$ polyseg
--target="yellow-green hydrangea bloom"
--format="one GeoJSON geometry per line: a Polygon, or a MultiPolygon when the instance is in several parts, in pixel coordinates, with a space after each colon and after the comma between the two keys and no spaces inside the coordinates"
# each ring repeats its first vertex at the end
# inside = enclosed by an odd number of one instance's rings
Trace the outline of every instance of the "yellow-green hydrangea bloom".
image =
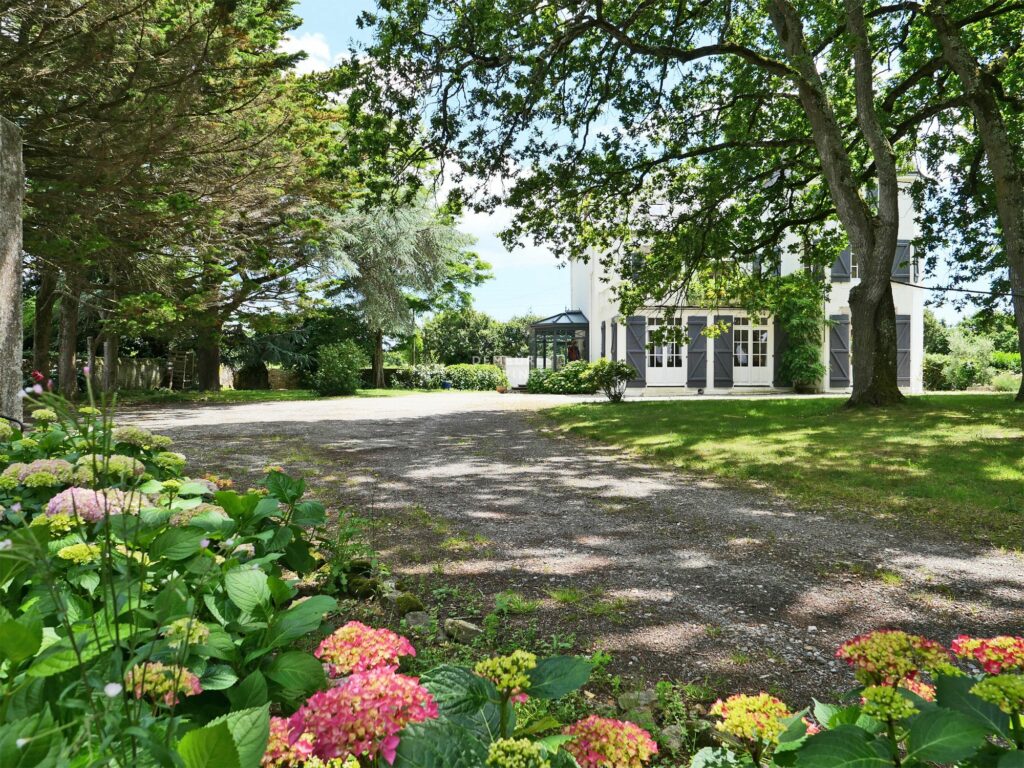
{"type": "Polygon", "coordinates": [[[474,670],[478,676],[491,680],[499,690],[517,696],[526,692],[530,686],[530,680],[528,673],[537,666],[537,659],[534,654],[521,650],[516,650],[511,655],[490,658],[477,663],[474,670]]]}
{"type": "Polygon", "coordinates": [[[75,521],[70,515],[61,513],[53,516],[39,515],[32,519],[30,525],[38,527],[47,526],[51,533],[57,535],[63,535],[71,531],[75,525],[75,521]]]}
{"type": "Polygon", "coordinates": [[[1024,675],[1014,674],[1002,674],[989,677],[975,684],[970,691],[980,698],[999,707],[1003,712],[1013,715],[1019,715],[1024,713],[1024,675]]]}
{"type": "Polygon", "coordinates": [[[881,685],[865,687],[862,692],[862,710],[865,715],[882,721],[893,720],[901,720],[916,714],[918,710],[911,701],[893,686],[881,685]]]}
{"type": "Polygon", "coordinates": [[[205,624],[189,617],[184,617],[174,621],[163,628],[162,634],[172,648],[179,648],[183,646],[200,645],[206,642],[210,635],[210,630],[205,624]]]}
{"type": "Polygon", "coordinates": [[[181,453],[166,451],[158,453],[152,461],[160,468],[170,471],[179,471],[184,467],[187,462],[186,457],[181,453]]]}
{"type": "Polygon", "coordinates": [[[57,552],[57,556],[62,559],[70,561],[80,565],[84,565],[99,559],[101,551],[99,545],[84,543],[79,543],[66,546],[62,548],[57,552]]]}
{"type": "Polygon", "coordinates": [[[4,420],[0,420],[0,441],[7,442],[14,436],[14,429],[4,420]]]}
{"type": "Polygon", "coordinates": [[[498,739],[489,746],[486,764],[487,768],[550,768],[550,763],[544,756],[539,746],[526,739],[498,739]]]}
{"type": "Polygon", "coordinates": [[[58,480],[52,473],[44,471],[40,471],[29,474],[25,477],[23,484],[27,487],[34,488],[53,487],[61,484],[58,480]]]}
{"type": "Polygon", "coordinates": [[[52,409],[42,408],[31,411],[31,418],[36,422],[44,424],[55,422],[59,419],[57,415],[52,409]]]}
{"type": "Polygon", "coordinates": [[[793,716],[786,704],[777,698],[763,692],[755,695],[737,694],[715,702],[709,711],[713,715],[720,716],[723,720],[715,725],[716,729],[737,738],[764,744],[776,743],[786,727],[783,721],[793,716]]]}

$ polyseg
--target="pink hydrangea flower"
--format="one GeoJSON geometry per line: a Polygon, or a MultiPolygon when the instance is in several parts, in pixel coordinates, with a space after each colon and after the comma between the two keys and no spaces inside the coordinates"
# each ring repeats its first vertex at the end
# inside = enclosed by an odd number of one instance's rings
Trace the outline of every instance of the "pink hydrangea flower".
{"type": "Polygon", "coordinates": [[[408,724],[436,718],[438,714],[437,705],[430,693],[420,685],[418,679],[399,674],[389,667],[380,667],[366,671],[354,673],[340,686],[315,694],[289,719],[291,745],[308,733],[312,738],[314,756],[326,760],[352,756],[374,758],[379,754],[389,765],[394,762],[401,729],[408,724]]]}
{"type": "Polygon", "coordinates": [[[137,514],[141,506],[142,498],[138,493],[133,494],[117,489],[96,490],[77,487],[72,487],[58,493],[48,502],[45,514],[50,518],[59,515],[76,516],[84,522],[93,522],[103,519],[105,513],[109,515],[128,514],[137,514]]]}
{"type": "Polygon", "coordinates": [[[174,706],[179,702],[178,695],[191,696],[203,693],[199,678],[187,668],[177,665],[166,665],[160,662],[148,662],[135,666],[126,673],[125,680],[126,686],[133,691],[135,697],[139,699],[145,697],[157,701],[161,701],[168,706],[174,706]]]}
{"type": "Polygon", "coordinates": [[[949,653],[941,644],[918,635],[912,635],[899,630],[879,630],[857,636],[843,643],[836,652],[836,657],[846,661],[853,669],[856,677],[863,685],[898,685],[901,680],[916,678],[920,672],[944,672],[952,669],[949,653]]]}
{"type": "Polygon", "coordinates": [[[272,717],[270,724],[270,733],[266,749],[260,764],[266,768],[291,768],[302,765],[313,755],[313,736],[307,733],[300,734],[293,742],[291,738],[291,727],[288,718],[272,717]]]}
{"type": "Polygon", "coordinates": [[[974,638],[961,634],[952,642],[952,652],[958,656],[971,659],[979,663],[986,673],[995,675],[1007,672],[1017,672],[1024,671],[1024,637],[1002,635],[989,638],[974,638]]]}
{"type": "Polygon", "coordinates": [[[632,723],[592,715],[563,729],[563,733],[575,737],[563,747],[573,755],[582,768],[640,768],[658,752],[657,745],[647,731],[632,723]]]}
{"type": "Polygon", "coordinates": [[[384,628],[376,629],[355,621],[351,621],[323,640],[313,654],[326,663],[331,677],[383,667],[397,668],[401,656],[415,656],[416,652],[408,639],[384,628]]]}

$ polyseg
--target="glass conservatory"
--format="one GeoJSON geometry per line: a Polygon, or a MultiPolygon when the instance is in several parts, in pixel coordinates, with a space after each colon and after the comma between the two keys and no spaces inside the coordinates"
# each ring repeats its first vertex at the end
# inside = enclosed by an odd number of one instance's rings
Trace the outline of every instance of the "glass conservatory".
{"type": "Polygon", "coordinates": [[[530,366],[534,368],[557,370],[569,362],[589,359],[589,322],[582,312],[570,310],[534,323],[531,327],[530,336],[530,366]]]}

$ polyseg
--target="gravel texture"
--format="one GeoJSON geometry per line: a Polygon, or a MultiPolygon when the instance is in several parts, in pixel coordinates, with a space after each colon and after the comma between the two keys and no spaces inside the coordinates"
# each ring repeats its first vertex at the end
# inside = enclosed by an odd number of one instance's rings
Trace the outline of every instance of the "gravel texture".
{"type": "Polygon", "coordinates": [[[613,651],[615,669],[650,681],[664,677],[711,682],[736,688],[777,690],[793,697],[827,696],[851,683],[832,655],[841,640],[872,628],[900,627],[947,642],[960,632],[1020,632],[1024,609],[1024,558],[943,539],[940,531],[909,534],[885,523],[831,512],[825,499],[819,512],[795,508],[764,490],[729,487],[642,462],[606,446],[559,434],[536,410],[572,398],[488,393],[446,393],[387,398],[217,406],[162,407],[133,412],[122,418],[171,435],[197,468],[229,473],[244,483],[270,462],[307,473],[318,492],[337,506],[352,505],[374,520],[373,541],[396,574],[427,581],[438,578],[479,595],[480,613],[456,617],[478,621],[500,591],[513,590],[541,604],[519,621],[542,634],[573,632],[580,647],[613,651]],[[584,599],[566,605],[551,598],[551,590],[581,589],[584,599]]]}

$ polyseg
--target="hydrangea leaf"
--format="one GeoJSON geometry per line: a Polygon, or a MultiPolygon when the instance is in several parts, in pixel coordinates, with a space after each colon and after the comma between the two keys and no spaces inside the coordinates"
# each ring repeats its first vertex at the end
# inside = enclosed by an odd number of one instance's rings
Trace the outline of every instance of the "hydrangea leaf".
{"type": "Polygon", "coordinates": [[[593,666],[590,662],[576,657],[562,656],[554,656],[539,660],[537,666],[528,672],[531,682],[528,693],[532,697],[543,699],[557,699],[583,686],[589,679],[593,666]]]}
{"type": "Polygon", "coordinates": [[[992,731],[1006,738],[1009,734],[1009,716],[1001,711],[997,706],[983,700],[969,691],[978,682],[975,678],[964,676],[939,676],[936,681],[936,701],[941,707],[959,712],[986,726],[992,731]]]}
{"type": "Polygon", "coordinates": [[[981,748],[988,734],[988,728],[964,714],[955,711],[939,709],[916,716],[911,722],[907,743],[907,762],[914,760],[922,762],[945,763],[954,763],[971,756],[981,748]]]}

